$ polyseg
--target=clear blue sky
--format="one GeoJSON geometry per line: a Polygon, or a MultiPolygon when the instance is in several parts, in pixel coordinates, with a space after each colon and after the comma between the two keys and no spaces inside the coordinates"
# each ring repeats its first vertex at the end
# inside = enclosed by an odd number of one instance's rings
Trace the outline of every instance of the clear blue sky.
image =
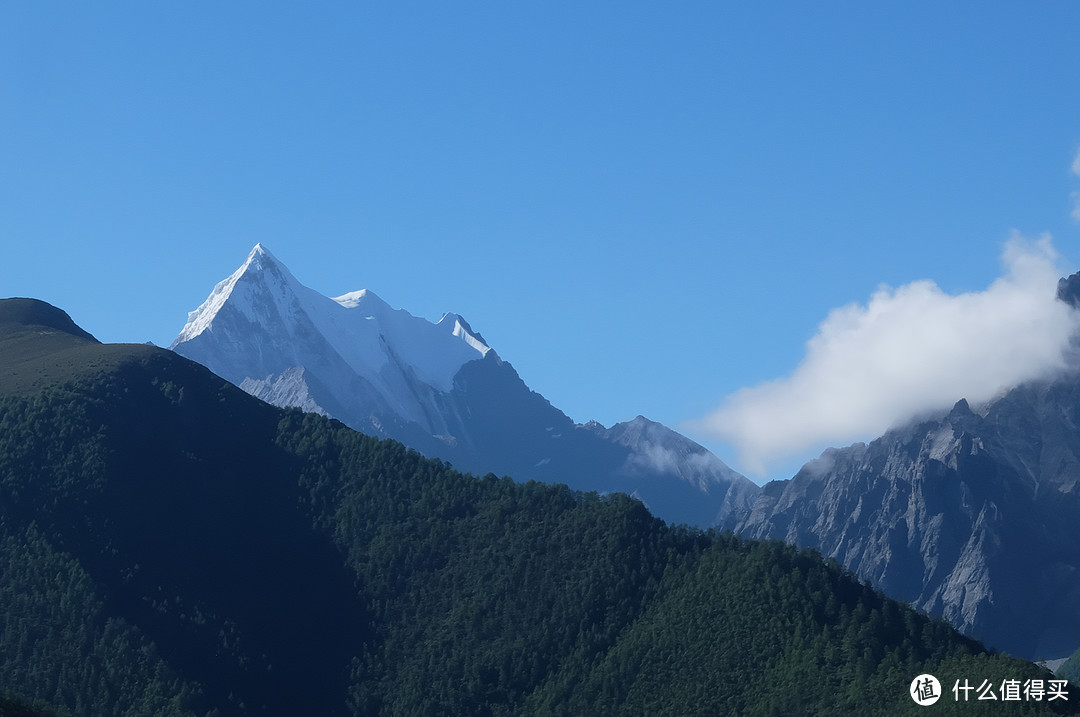
{"type": "Polygon", "coordinates": [[[641,414],[673,426],[704,415],[735,390],[789,374],[831,308],[866,301],[877,287],[932,278],[947,294],[985,289],[1000,273],[1000,250],[1014,228],[1031,237],[1048,231],[1070,271],[1080,262],[1080,229],[1070,213],[1080,178],[1069,170],[1080,147],[1080,3],[1038,3],[715,3],[559,2],[529,3],[21,2],[0,4],[0,294],[33,296],[58,304],[101,340],[170,344],[192,309],[262,241],[305,284],[329,295],[368,287],[393,305],[433,320],[447,310],[463,314],[534,388],[578,421],[617,422],[641,414]]]}

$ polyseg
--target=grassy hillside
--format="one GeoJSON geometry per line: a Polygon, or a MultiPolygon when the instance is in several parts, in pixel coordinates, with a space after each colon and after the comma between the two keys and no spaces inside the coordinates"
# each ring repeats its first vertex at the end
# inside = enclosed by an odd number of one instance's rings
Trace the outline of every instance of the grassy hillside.
{"type": "MultiPolygon", "coordinates": [[[[986,653],[976,644],[882,596],[814,553],[666,526],[627,496],[580,495],[560,487],[465,475],[393,443],[362,436],[329,419],[268,407],[175,354],[145,346],[102,346],[44,307],[0,304],[0,688],[26,700],[43,700],[72,715],[264,715],[891,714],[920,710],[906,694],[911,678],[926,671],[939,676],[947,693],[935,710],[977,715],[976,704],[952,704],[951,679],[1050,679],[1031,664],[986,653]]],[[[1065,701],[1015,703],[1010,715],[1080,707],[1080,694],[1065,701]]]]}

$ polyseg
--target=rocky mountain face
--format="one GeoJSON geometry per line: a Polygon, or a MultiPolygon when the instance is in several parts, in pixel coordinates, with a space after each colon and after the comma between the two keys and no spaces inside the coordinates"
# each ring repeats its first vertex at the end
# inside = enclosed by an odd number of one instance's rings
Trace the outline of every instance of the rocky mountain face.
{"type": "Polygon", "coordinates": [[[659,515],[681,513],[694,518],[684,522],[701,525],[722,524],[734,510],[747,510],[760,492],[760,488],[729,467],[705,448],[661,424],[651,421],[639,415],[635,419],[606,428],[593,420],[582,427],[604,440],[628,449],[618,472],[622,491],[637,496],[650,495],[647,505],[659,515]],[[652,489],[658,476],[667,476],[669,490],[661,494],[652,489]],[[695,503],[702,504],[696,514],[690,512],[695,503]]]}
{"type": "MultiPolygon", "coordinates": [[[[724,524],[747,537],[776,538],[820,550],[894,597],[907,601],[1000,649],[1031,658],[1068,656],[1080,643],[1080,362],[1074,355],[1067,374],[1022,385],[975,409],[962,399],[950,411],[894,429],[870,443],[829,450],[802,468],[792,479],[767,483],[750,510],[730,515],[724,524]]],[[[1080,308],[1080,272],[1059,282],[1058,299],[1080,308]]]]}
{"type": "Polygon", "coordinates": [[[576,489],[635,494],[664,520],[707,526],[724,518],[734,510],[748,508],[759,488],[690,439],[642,417],[607,429],[597,423],[577,424],[524,383],[511,364],[503,360],[461,316],[447,313],[437,324],[394,309],[370,291],[356,291],[331,300],[300,284],[283,264],[259,244],[236,272],[221,282],[190,318],[171,348],[267,402],[328,415],[369,435],[396,439],[426,455],[451,461],[457,468],[479,474],[490,472],[526,479],[565,483],[576,489]]]}
{"type": "Polygon", "coordinates": [[[950,412],[888,432],[876,441],[827,451],[790,480],[768,483],[749,512],[729,518],[729,525],[744,536],[777,538],[820,550],[891,595],[944,618],[962,630],[1010,653],[1031,657],[1068,655],[1080,641],[1080,377],[1074,376],[1019,387],[975,412],[963,399],[950,412]]]}

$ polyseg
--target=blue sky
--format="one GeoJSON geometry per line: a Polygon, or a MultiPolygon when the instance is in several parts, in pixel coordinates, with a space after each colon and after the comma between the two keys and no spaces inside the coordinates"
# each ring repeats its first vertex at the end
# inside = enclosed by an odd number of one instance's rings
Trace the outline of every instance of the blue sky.
{"type": "MultiPolygon", "coordinates": [[[[397,306],[434,321],[446,310],[461,313],[536,390],[578,421],[618,422],[642,414],[677,428],[708,414],[738,390],[793,374],[831,310],[869,301],[877,288],[930,279],[947,295],[985,291],[1002,273],[1002,248],[1013,234],[1050,235],[1063,273],[1078,268],[1080,226],[1070,215],[1080,179],[1070,168],[1080,149],[1080,4],[971,3],[654,3],[96,3],[0,4],[0,295],[35,296],[59,305],[101,340],[170,343],[192,309],[262,241],[304,283],[330,296],[365,287],[397,306]]],[[[819,447],[775,461],[764,472],[781,478],[819,447]]],[[[735,449],[700,430],[695,436],[741,469],[735,449]]]]}

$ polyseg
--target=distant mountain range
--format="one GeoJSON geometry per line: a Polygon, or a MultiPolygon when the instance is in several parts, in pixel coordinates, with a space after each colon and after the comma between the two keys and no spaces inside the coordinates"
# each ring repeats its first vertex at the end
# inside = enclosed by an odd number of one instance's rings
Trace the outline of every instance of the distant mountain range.
{"type": "MultiPolygon", "coordinates": [[[[365,436],[323,416],[269,406],[179,354],[147,345],[102,345],[54,306],[28,299],[0,300],[0,714],[15,717],[198,717],[428,715],[857,715],[871,717],[924,714],[910,696],[913,677],[929,672],[941,681],[943,703],[960,680],[1038,684],[1065,699],[1015,702],[1008,714],[1064,714],[1080,712],[1080,693],[1033,664],[989,653],[973,641],[868,587],[813,551],[667,525],[623,494],[599,496],[535,482],[464,475],[397,443],[365,436]]],[[[609,440],[649,441],[650,424],[639,422],[609,440]]]]}
{"type": "Polygon", "coordinates": [[[463,317],[448,312],[436,324],[391,307],[368,289],[330,299],[301,284],[265,247],[257,244],[239,269],[215,287],[207,300],[191,314],[171,349],[204,365],[249,393],[278,406],[291,406],[333,417],[369,435],[396,439],[428,456],[443,458],[462,470],[569,484],[574,489],[629,493],[641,499],[655,515],[672,522],[709,526],[750,505],[760,489],[697,443],[642,416],[607,429],[595,422],[576,424],[542,396],[530,390],[514,370],[463,317]]]}
{"type": "MultiPolygon", "coordinates": [[[[778,539],[819,550],[884,590],[999,648],[1030,658],[1066,656],[1080,643],[1080,371],[1017,387],[987,404],[973,407],[961,399],[952,410],[892,430],[873,442],[827,451],[788,481],[774,481],[761,490],[696,443],[642,416],[608,428],[594,422],[579,425],[526,386],[513,368],[461,317],[450,313],[434,324],[390,307],[368,290],[329,299],[303,286],[264,247],[256,246],[240,268],[216,287],[205,303],[193,312],[172,348],[269,402],[333,416],[364,433],[391,438],[477,474],[492,472],[606,493],[620,491],[640,498],[654,514],[668,521],[729,528],[746,537],[778,539]]],[[[1060,282],[1059,299],[1080,306],[1080,273],[1060,282]]]]}
{"type": "MultiPolygon", "coordinates": [[[[789,480],[768,483],[752,507],[730,516],[725,525],[748,537],[779,539],[820,550],[895,597],[906,600],[998,648],[1030,658],[1063,658],[1080,646],[1080,362],[1062,376],[1019,386],[984,405],[972,407],[962,399],[949,411],[894,429],[870,443],[829,450],[789,480]]],[[[1080,305],[1080,273],[1059,282],[1058,298],[1075,307],[1080,305]]]]}

